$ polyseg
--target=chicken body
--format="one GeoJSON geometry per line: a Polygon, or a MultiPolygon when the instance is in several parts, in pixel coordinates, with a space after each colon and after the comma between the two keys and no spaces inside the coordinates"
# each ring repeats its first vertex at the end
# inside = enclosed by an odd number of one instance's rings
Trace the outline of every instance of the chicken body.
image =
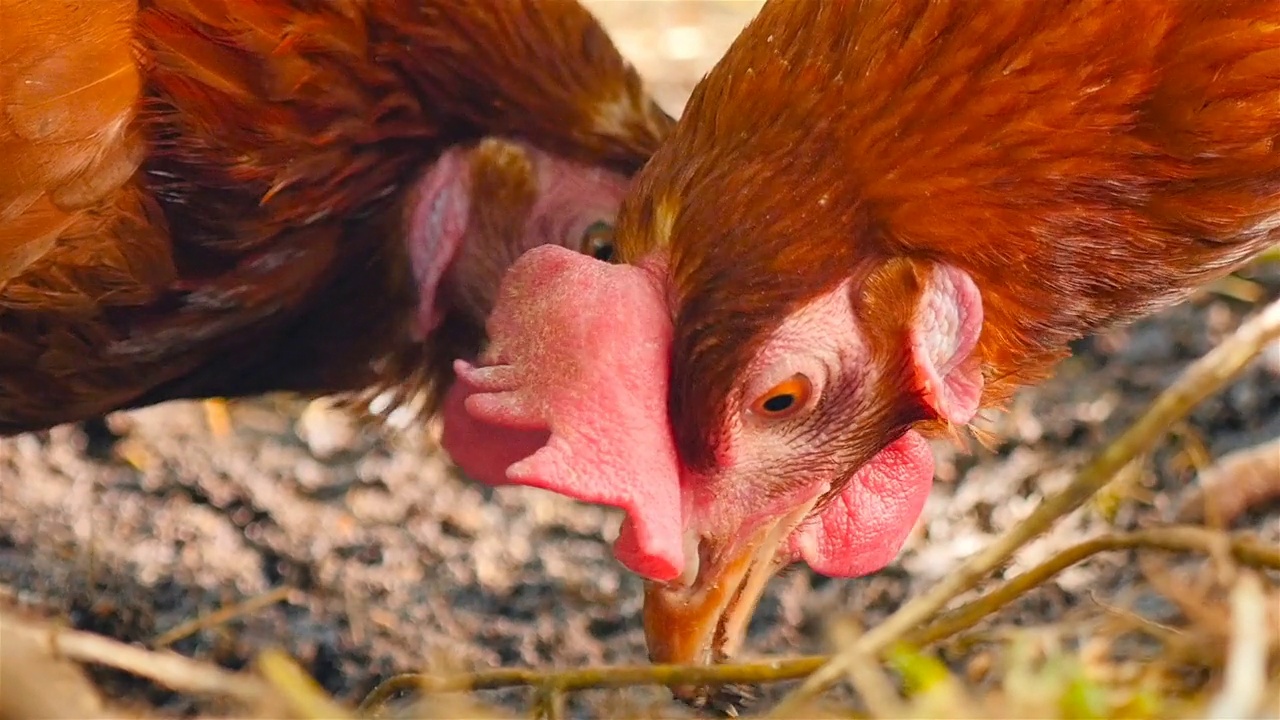
{"type": "Polygon", "coordinates": [[[500,274],[524,249],[547,241],[605,257],[611,250],[612,223],[629,176],[646,160],[670,125],[595,20],[577,2],[558,0],[342,0],[317,4],[300,0],[99,0],[92,2],[0,0],[0,206],[0,434],[19,432],[170,399],[292,391],[310,394],[391,389],[403,396],[449,383],[452,358],[477,352],[500,274]]]}
{"type": "Polygon", "coordinates": [[[614,551],[622,562],[649,579],[644,617],[653,658],[665,662],[712,661],[733,654],[769,575],[797,559],[826,575],[850,577],[876,571],[893,560],[924,506],[934,471],[925,436],[962,429],[982,407],[999,407],[1016,388],[1045,377],[1076,338],[1172,304],[1280,240],[1280,3],[1275,0],[1027,3],[930,0],[801,3],[771,0],[697,89],[671,137],[640,174],[624,204],[618,234],[620,266],[541,247],[514,264],[490,323],[494,343],[478,369],[465,365],[446,419],[449,451],[487,475],[622,507],[629,515],[614,551]],[[505,457],[477,457],[475,440],[490,426],[524,435],[505,457]],[[608,311],[587,299],[609,297],[608,311]]]}

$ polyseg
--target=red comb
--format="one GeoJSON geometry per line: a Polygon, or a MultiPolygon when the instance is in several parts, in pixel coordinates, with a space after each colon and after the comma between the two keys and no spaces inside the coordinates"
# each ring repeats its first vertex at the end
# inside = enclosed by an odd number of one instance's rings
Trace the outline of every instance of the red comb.
{"type": "Polygon", "coordinates": [[[459,360],[455,366],[459,379],[446,404],[444,445],[459,466],[476,480],[496,484],[514,483],[550,490],[581,501],[619,507],[628,514],[614,552],[619,561],[641,576],[662,581],[673,579],[683,571],[682,518],[678,463],[666,410],[672,324],[661,290],[645,271],[633,266],[608,264],[557,246],[547,245],[528,251],[509,269],[487,328],[492,342],[479,367],[459,360]]]}

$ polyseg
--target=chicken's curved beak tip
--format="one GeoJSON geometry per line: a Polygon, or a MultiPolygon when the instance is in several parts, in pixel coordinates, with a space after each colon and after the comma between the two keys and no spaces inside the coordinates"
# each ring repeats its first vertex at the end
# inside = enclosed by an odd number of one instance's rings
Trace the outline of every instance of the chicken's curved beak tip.
{"type": "Polygon", "coordinates": [[[670,688],[673,696],[676,700],[696,710],[709,711],[725,717],[738,717],[741,710],[748,706],[757,699],[748,686],[737,684],[715,687],[683,685],[670,688]]]}
{"type": "MultiPolygon", "coordinates": [[[[738,596],[739,585],[721,586],[699,591],[694,588],[664,586],[652,582],[646,589],[644,623],[651,661],[658,664],[707,665],[727,660],[725,647],[736,647],[739,638],[726,636],[726,632],[735,633],[740,624],[725,619],[745,610],[748,617],[754,608],[754,601],[735,608],[734,601],[738,596]]],[[[734,717],[753,697],[746,686],[711,686],[687,684],[669,687],[674,699],[696,710],[712,712],[722,716],[734,717]]]]}
{"type": "Polygon", "coordinates": [[[643,624],[651,662],[659,664],[709,664],[711,660],[711,649],[723,605],[718,597],[707,597],[707,593],[688,587],[651,581],[646,583],[643,611],[643,624]]]}
{"type": "MultiPolygon", "coordinates": [[[[758,523],[752,530],[727,540],[721,534],[697,533],[685,559],[691,564],[687,575],[668,583],[649,581],[645,584],[643,623],[651,661],[658,664],[701,665],[723,662],[736,654],[745,638],[748,624],[769,580],[790,559],[785,541],[813,507],[816,498],[771,521],[758,523]]],[[[730,712],[750,697],[745,688],[682,686],[670,689],[676,698],[695,707],[716,706],[722,712],[730,712]]]]}
{"type": "MultiPolygon", "coordinates": [[[[660,664],[685,665],[708,665],[724,661],[735,654],[745,635],[747,623],[755,608],[768,578],[776,568],[772,560],[776,544],[753,542],[727,553],[712,552],[690,584],[646,582],[643,615],[643,623],[651,661],[660,664]]],[[[675,698],[695,708],[711,705],[734,709],[742,693],[727,695],[720,690],[694,684],[670,688],[675,698]]]]}

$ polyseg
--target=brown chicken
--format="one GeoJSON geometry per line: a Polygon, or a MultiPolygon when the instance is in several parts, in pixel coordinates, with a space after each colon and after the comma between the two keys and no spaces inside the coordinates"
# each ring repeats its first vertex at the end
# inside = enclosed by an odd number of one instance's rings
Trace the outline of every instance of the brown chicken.
{"type": "Polygon", "coordinates": [[[256,0],[98,0],[94,2],[0,0],[0,315],[0,434],[20,432],[170,399],[292,391],[310,394],[392,390],[401,400],[423,390],[436,393],[452,379],[451,361],[477,352],[501,273],[525,248],[549,242],[608,258],[617,206],[630,179],[672,125],[589,12],[572,0],[256,0]]]}
{"type": "Polygon", "coordinates": [[[875,571],[892,561],[924,507],[934,466],[924,436],[957,433],[984,407],[1000,407],[1017,388],[1047,376],[1075,338],[1168,306],[1280,240],[1280,0],[997,2],[926,0],[843,2],[770,1],[698,88],[671,137],[639,175],[623,206],[617,236],[620,266],[546,247],[527,252],[509,272],[489,326],[493,342],[478,369],[460,362],[461,379],[446,402],[446,448],[477,478],[549,488],[575,498],[622,507],[628,515],[614,550],[620,561],[648,579],[644,620],[653,660],[708,662],[733,653],[769,576],[797,559],[826,575],[852,577],[875,571]],[[510,445],[500,458],[486,441],[501,436],[510,445]]]}

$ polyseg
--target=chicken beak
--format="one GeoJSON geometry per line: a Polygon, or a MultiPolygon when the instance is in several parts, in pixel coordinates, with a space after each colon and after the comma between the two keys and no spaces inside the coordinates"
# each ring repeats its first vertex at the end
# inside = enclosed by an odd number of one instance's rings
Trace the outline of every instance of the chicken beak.
{"type": "MultiPolygon", "coordinates": [[[[757,530],[730,543],[711,536],[693,536],[687,539],[686,561],[690,564],[684,577],[668,583],[647,582],[646,586],[643,619],[650,658],[654,663],[687,664],[709,664],[726,660],[736,654],[745,638],[747,626],[770,578],[789,561],[778,552],[791,533],[807,516],[817,499],[811,501],[772,522],[761,524],[757,530]]],[[[671,689],[677,698],[697,704],[706,698],[705,688],[679,687],[671,689]]]]}

